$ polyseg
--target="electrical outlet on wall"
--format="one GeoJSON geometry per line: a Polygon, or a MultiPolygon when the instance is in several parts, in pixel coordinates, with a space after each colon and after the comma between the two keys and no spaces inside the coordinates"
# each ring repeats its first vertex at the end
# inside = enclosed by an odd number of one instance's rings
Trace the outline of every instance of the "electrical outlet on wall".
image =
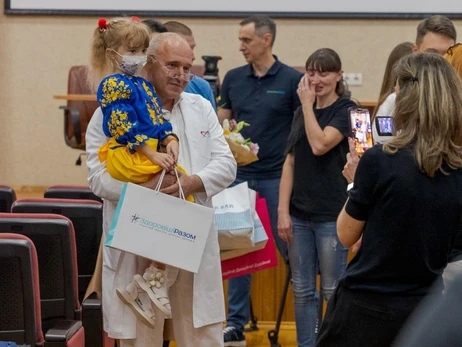
{"type": "Polygon", "coordinates": [[[361,73],[345,73],[344,72],[343,77],[348,86],[362,86],[363,82],[363,74],[361,73]]]}

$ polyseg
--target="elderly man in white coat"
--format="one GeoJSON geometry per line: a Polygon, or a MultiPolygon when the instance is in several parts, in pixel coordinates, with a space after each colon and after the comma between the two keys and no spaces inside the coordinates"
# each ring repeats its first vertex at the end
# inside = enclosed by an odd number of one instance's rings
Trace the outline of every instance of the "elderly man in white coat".
{"type": "MultiPolygon", "coordinates": [[[[179,163],[190,175],[181,176],[180,181],[186,197],[193,193],[196,203],[211,207],[211,197],[223,190],[234,181],[236,172],[236,162],[223,136],[223,132],[215,112],[209,102],[200,96],[182,92],[187,84],[182,75],[188,73],[192,64],[194,55],[187,42],[177,34],[167,33],[154,36],[148,49],[148,61],[144,71],[148,80],[152,82],[162,103],[164,117],[172,123],[173,129],[180,141],[179,163]]],[[[223,346],[222,322],[225,318],[221,271],[216,227],[213,225],[209,234],[199,270],[197,274],[173,268],[167,269],[174,335],[178,347],[223,346]]],[[[103,296],[104,330],[113,338],[120,339],[120,347],[133,346],[162,346],[163,316],[153,304],[152,308],[156,315],[156,324],[154,329],[144,326],[126,305],[122,303],[115,293],[115,288],[124,288],[137,272],[136,256],[105,247],[103,253],[103,296]]],[[[99,163],[98,150],[107,140],[102,129],[102,113],[99,108],[93,116],[88,126],[86,135],[87,165],[89,172],[89,183],[94,193],[104,199],[104,237],[108,234],[109,228],[121,191],[123,183],[113,179],[106,170],[105,162],[99,163]]],[[[171,179],[162,191],[167,194],[178,195],[178,184],[171,179]]],[[[143,185],[154,188],[158,179],[158,175],[143,185]]]]}

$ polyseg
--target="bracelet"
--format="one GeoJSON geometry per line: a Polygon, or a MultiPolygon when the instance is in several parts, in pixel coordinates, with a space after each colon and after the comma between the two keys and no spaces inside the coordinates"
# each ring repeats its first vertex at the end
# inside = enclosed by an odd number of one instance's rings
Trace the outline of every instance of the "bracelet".
{"type": "Polygon", "coordinates": [[[353,188],[354,184],[353,181],[351,184],[350,182],[347,186],[347,192],[351,190],[353,188]]]}

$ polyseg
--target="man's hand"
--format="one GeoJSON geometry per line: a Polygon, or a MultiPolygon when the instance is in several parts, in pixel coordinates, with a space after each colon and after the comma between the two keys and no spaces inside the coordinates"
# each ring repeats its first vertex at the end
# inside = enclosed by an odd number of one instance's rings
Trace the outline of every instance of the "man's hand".
{"type": "MultiPolygon", "coordinates": [[[[166,173],[163,181],[161,187],[162,188],[168,187],[176,183],[176,177],[174,171],[172,171],[166,173]]],[[[150,189],[155,189],[155,186],[156,187],[162,171],[152,176],[147,182],[140,184],[140,185],[150,189]]]]}
{"type": "MultiPolygon", "coordinates": [[[[205,190],[203,183],[199,176],[195,175],[189,176],[185,174],[181,174],[179,178],[180,182],[185,198],[190,195],[200,192],[204,192],[205,190]]],[[[177,181],[175,183],[165,188],[161,189],[161,192],[172,196],[179,197],[179,186],[177,181]]]]}
{"type": "Polygon", "coordinates": [[[349,152],[347,155],[347,163],[346,163],[342,172],[343,176],[346,178],[348,183],[353,183],[356,170],[358,165],[359,159],[358,153],[357,153],[354,140],[352,138],[348,138],[349,148],[349,152]]]}

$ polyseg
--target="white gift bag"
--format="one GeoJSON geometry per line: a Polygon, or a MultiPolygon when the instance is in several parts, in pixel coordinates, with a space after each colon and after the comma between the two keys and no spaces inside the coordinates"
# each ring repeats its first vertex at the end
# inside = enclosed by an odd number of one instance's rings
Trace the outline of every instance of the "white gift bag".
{"type": "MultiPolygon", "coordinates": [[[[254,210],[250,201],[249,190],[247,182],[242,183],[224,190],[212,198],[214,208],[216,225],[218,232],[218,237],[220,250],[229,250],[253,247],[254,224],[253,219],[254,210]]],[[[253,194],[253,200],[255,200],[255,194],[253,194]]]]}
{"type": "MultiPolygon", "coordinates": [[[[186,270],[197,274],[207,239],[214,217],[212,208],[189,202],[184,199],[184,195],[180,198],[173,197],[159,192],[165,172],[164,171],[155,190],[150,189],[130,183],[125,183],[110,229],[105,245],[114,248],[186,270]]],[[[182,191],[180,186],[180,196],[182,191]]]]}

